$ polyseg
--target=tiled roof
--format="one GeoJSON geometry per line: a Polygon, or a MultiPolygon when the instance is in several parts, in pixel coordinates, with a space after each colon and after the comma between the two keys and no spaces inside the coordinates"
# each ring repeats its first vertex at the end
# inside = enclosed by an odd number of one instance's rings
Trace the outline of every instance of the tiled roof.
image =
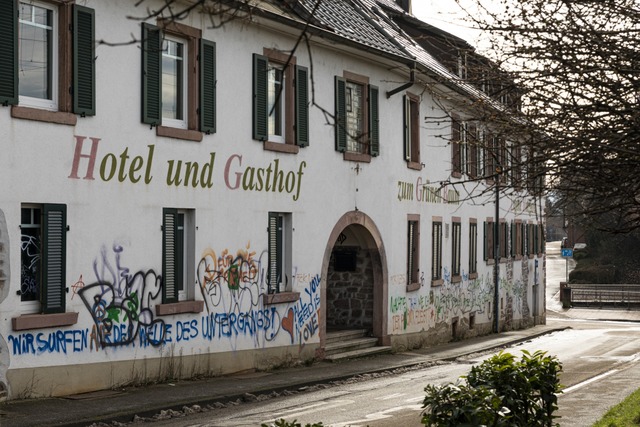
{"type": "MultiPolygon", "coordinates": [[[[377,24],[371,17],[370,11],[366,11],[357,0],[322,0],[319,5],[313,17],[336,34],[345,38],[359,43],[363,45],[401,56],[406,56],[406,53],[390,38],[377,28],[377,24]]],[[[310,13],[313,9],[317,0],[300,0],[300,2],[310,13]]]]}

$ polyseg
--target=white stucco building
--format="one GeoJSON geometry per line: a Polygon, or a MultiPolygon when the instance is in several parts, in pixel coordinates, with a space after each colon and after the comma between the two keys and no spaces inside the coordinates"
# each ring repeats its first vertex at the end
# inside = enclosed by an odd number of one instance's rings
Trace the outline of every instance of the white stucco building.
{"type": "MultiPolygon", "coordinates": [[[[136,9],[133,1],[0,0],[0,269],[0,390],[5,398],[66,395],[144,381],[219,374],[325,357],[331,331],[356,329],[397,351],[483,334],[544,323],[544,260],[539,202],[524,187],[501,197],[498,216],[500,245],[494,245],[495,214],[493,148],[508,150],[508,142],[491,137],[491,124],[474,121],[472,99],[492,100],[417,41],[417,34],[438,36],[390,0],[324,0],[316,11],[313,1],[265,1],[244,10],[212,15],[200,7],[172,19],[161,1],[149,0],[136,9]],[[497,247],[500,271],[497,294],[493,273],[497,247]]],[[[516,186],[523,177],[514,171],[503,184],[516,186]]],[[[175,3],[173,13],[195,2],[175,3]]]]}

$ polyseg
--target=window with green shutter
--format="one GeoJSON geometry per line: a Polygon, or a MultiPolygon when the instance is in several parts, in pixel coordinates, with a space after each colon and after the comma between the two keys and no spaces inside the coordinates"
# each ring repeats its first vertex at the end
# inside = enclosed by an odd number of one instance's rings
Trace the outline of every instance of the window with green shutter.
{"type": "Polygon", "coordinates": [[[403,98],[403,124],[404,130],[403,134],[404,146],[404,157],[407,162],[409,167],[415,169],[421,169],[420,160],[420,115],[419,111],[420,105],[420,98],[414,94],[407,93],[403,98]]]}
{"type": "Polygon", "coordinates": [[[180,139],[199,141],[203,139],[203,135],[216,133],[216,42],[202,39],[202,30],[170,20],[159,20],[157,26],[146,23],[142,23],[141,60],[141,122],[156,128],[157,135],[180,139]]]}
{"type": "Polygon", "coordinates": [[[264,48],[262,54],[253,54],[252,111],[252,131],[253,139],[263,142],[265,149],[290,153],[297,153],[300,147],[309,146],[309,117],[308,68],[296,64],[296,57],[273,49],[264,48]]]}
{"type": "Polygon", "coordinates": [[[277,293],[287,291],[291,291],[292,281],[292,253],[291,249],[292,245],[292,222],[290,213],[273,212],[269,212],[268,217],[268,265],[267,273],[268,293],[277,293]]]}
{"type": "Polygon", "coordinates": [[[380,152],[379,105],[379,88],[368,83],[370,78],[345,71],[342,76],[335,76],[335,150],[343,153],[346,160],[370,162],[370,157],[378,156],[380,152]]]}
{"type": "Polygon", "coordinates": [[[407,286],[415,285],[419,284],[419,258],[420,250],[419,246],[420,238],[420,219],[419,215],[413,214],[408,215],[407,230],[407,286]]]}
{"type": "Polygon", "coordinates": [[[442,221],[433,221],[432,226],[432,258],[431,269],[432,273],[431,277],[432,281],[442,280],[442,221]]]}
{"type": "Polygon", "coordinates": [[[51,113],[45,116],[38,115],[38,119],[61,124],[76,125],[76,118],[69,112],[84,116],[95,115],[95,27],[94,10],[71,2],[0,1],[0,104],[47,110],[51,113]]]}
{"type": "Polygon", "coordinates": [[[44,204],[42,205],[23,205],[21,209],[21,282],[20,296],[23,303],[32,306],[34,312],[51,313],[64,313],[66,306],[66,235],[67,231],[66,214],[66,204],[44,204]]]}
{"type": "Polygon", "coordinates": [[[195,289],[189,285],[195,283],[195,210],[189,209],[163,208],[162,237],[162,272],[163,282],[162,303],[172,303],[184,300],[193,300],[195,289]]]}

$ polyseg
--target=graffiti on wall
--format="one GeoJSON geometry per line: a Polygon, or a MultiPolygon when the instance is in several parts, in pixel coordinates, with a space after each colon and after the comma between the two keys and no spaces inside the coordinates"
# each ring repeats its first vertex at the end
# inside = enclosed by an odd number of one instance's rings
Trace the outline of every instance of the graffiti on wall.
{"type": "Polygon", "coordinates": [[[163,320],[155,318],[151,306],[158,301],[162,291],[162,277],[153,270],[140,270],[134,273],[123,264],[123,247],[118,245],[113,245],[110,251],[104,246],[100,255],[94,261],[93,266],[96,282],[79,288],[77,292],[91,315],[94,322],[94,329],[93,334],[101,347],[118,346],[131,344],[138,337],[144,338],[143,342],[147,342],[154,346],[162,344],[165,340],[165,325],[163,320]]]}

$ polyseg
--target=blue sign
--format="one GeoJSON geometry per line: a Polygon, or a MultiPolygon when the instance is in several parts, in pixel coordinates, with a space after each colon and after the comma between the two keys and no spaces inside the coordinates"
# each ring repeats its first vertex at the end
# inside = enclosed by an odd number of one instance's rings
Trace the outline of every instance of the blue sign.
{"type": "Polygon", "coordinates": [[[569,258],[573,256],[573,249],[561,249],[561,256],[567,258],[569,258]]]}

